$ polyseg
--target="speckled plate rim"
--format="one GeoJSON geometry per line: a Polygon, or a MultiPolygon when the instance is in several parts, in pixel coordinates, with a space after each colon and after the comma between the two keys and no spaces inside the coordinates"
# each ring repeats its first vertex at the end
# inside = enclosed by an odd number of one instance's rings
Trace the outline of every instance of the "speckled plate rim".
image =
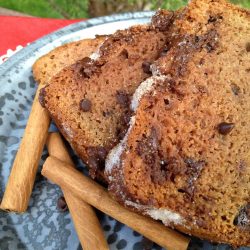
{"type": "Polygon", "coordinates": [[[29,58],[32,54],[52,40],[57,39],[71,33],[95,26],[114,22],[132,20],[130,19],[150,18],[154,13],[154,11],[143,11],[141,12],[129,12],[94,18],[83,21],[77,22],[64,27],[53,32],[38,39],[31,43],[11,57],[5,62],[0,66],[0,76],[5,76],[9,69],[15,66],[21,60],[29,58]]]}

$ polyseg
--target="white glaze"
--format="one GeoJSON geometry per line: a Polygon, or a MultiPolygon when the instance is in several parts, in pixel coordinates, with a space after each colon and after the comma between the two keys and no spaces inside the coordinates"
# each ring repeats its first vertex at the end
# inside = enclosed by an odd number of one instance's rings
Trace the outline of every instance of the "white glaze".
{"type": "Polygon", "coordinates": [[[89,58],[93,60],[97,60],[100,56],[99,49],[98,50],[90,55],[89,58]]]}
{"type": "Polygon", "coordinates": [[[101,47],[108,38],[108,36],[106,36],[105,40],[99,45],[96,51],[89,56],[89,58],[95,61],[96,60],[100,57],[100,49],[101,47]]]}
{"type": "Polygon", "coordinates": [[[161,220],[164,224],[164,225],[168,226],[171,224],[177,225],[184,224],[185,222],[185,220],[180,214],[176,213],[164,208],[157,208],[139,204],[131,201],[126,200],[125,203],[128,206],[133,207],[138,210],[143,212],[143,213],[148,215],[152,218],[156,220],[161,220]]]}
{"type": "Polygon", "coordinates": [[[159,76],[153,76],[147,79],[139,85],[139,86],[136,90],[132,98],[131,105],[131,109],[132,111],[136,111],[136,110],[143,95],[144,95],[152,89],[155,82],[158,81],[162,81],[167,78],[166,77],[166,76],[161,75],[159,76]]]}
{"type": "Polygon", "coordinates": [[[135,117],[133,115],[130,120],[130,125],[128,130],[126,134],[120,143],[110,151],[106,159],[105,166],[105,173],[110,173],[113,167],[120,164],[120,158],[124,150],[126,142],[127,142],[128,135],[133,126],[135,121],[135,117]]]}
{"type": "Polygon", "coordinates": [[[174,225],[183,224],[184,220],[179,214],[166,209],[160,208],[152,208],[148,210],[147,211],[146,213],[151,217],[156,220],[160,220],[167,226],[173,223],[174,225]]]}

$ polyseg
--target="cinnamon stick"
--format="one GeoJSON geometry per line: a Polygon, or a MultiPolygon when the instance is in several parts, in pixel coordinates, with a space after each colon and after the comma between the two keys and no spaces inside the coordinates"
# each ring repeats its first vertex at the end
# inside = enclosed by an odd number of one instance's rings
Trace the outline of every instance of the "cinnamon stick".
{"type": "MultiPolygon", "coordinates": [[[[75,196],[69,191],[67,189],[63,189],[64,196],[67,204],[75,226],[79,239],[83,248],[87,250],[99,249],[106,250],[110,249],[109,248],[105,239],[104,234],[101,228],[101,226],[92,207],[82,200],[81,200],[75,196]]],[[[50,133],[47,140],[47,146],[49,154],[66,163],[67,163],[66,167],[73,167],[73,163],[70,157],[59,133],[50,133]]]]}
{"type": "Polygon", "coordinates": [[[4,210],[21,213],[26,211],[35,180],[35,177],[43,149],[47,136],[47,132],[49,127],[50,121],[49,115],[46,110],[42,108],[38,100],[39,93],[43,85],[39,85],[35,96],[30,114],[24,134],[20,145],[14,161],[8,181],[3,198],[1,203],[0,208],[4,210]]]}
{"type": "Polygon", "coordinates": [[[49,156],[45,162],[42,171],[43,175],[64,189],[67,190],[76,196],[119,221],[129,226],[149,239],[166,248],[169,250],[182,250],[186,249],[190,240],[177,232],[170,229],[158,222],[128,210],[115,201],[104,188],[79,172],[56,158],[49,156]]]}

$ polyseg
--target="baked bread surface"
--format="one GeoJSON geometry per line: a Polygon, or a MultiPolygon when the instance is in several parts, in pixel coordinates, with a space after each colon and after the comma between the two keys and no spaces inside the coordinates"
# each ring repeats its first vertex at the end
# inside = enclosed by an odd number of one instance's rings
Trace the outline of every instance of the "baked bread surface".
{"type": "Polygon", "coordinates": [[[106,36],[99,36],[94,39],[85,39],[78,41],[65,44],[54,49],[48,53],[38,59],[34,64],[32,68],[34,77],[37,83],[42,84],[47,84],[51,77],[56,74],[65,67],[75,63],[79,60],[94,53],[101,44],[106,38],[106,36]]]}
{"type": "Polygon", "coordinates": [[[173,12],[161,11],[153,18],[152,24],[134,26],[128,29],[119,31],[107,38],[97,52],[64,69],[51,79],[46,87],[42,90],[40,95],[42,103],[49,112],[59,129],[75,150],[81,159],[89,165],[90,169],[90,174],[94,178],[98,169],[103,172],[105,158],[108,152],[124,136],[131,113],[129,107],[130,99],[135,90],[141,82],[151,75],[150,64],[156,60],[164,49],[167,38],[165,34],[174,17],[173,12]],[[160,28],[164,23],[164,27],[160,28]]]}
{"type": "Polygon", "coordinates": [[[222,0],[192,0],[175,21],[169,36],[171,36],[168,52],[153,65],[153,76],[141,84],[134,94],[131,105],[135,113],[130,122],[130,126],[126,135],[121,142],[109,154],[106,163],[106,175],[109,180],[109,189],[113,196],[126,206],[158,220],[183,232],[216,242],[228,243],[234,246],[250,245],[250,84],[250,16],[249,11],[241,9],[222,0]]]}

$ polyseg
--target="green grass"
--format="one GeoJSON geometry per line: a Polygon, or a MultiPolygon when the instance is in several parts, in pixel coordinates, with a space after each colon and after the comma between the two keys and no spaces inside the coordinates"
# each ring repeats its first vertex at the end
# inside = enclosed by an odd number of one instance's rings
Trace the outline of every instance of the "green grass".
{"type": "Polygon", "coordinates": [[[42,17],[61,18],[65,18],[70,19],[88,17],[87,10],[87,0],[71,0],[73,1],[65,0],[0,0],[0,7],[2,7],[10,9],[24,13],[34,16],[42,17]]]}
{"type": "Polygon", "coordinates": [[[6,8],[14,10],[31,15],[35,16],[44,17],[63,18],[63,17],[60,13],[56,11],[50,6],[49,1],[43,0],[39,0],[35,1],[31,0],[0,0],[0,6],[6,8]]]}
{"type": "Polygon", "coordinates": [[[61,12],[64,17],[69,19],[70,18],[77,18],[88,17],[87,10],[88,5],[87,0],[71,0],[73,1],[67,0],[51,0],[47,2],[49,2],[53,5],[51,6],[57,6],[59,12],[61,12]]]}
{"type": "Polygon", "coordinates": [[[239,5],[242,7],[250,9],[250,0],[231,0],[232,3],[239,5]]]}
{"type": "MultiPolygon", "coordinates": [[[[165,0],[161,7],[164,8],[168,9],[172,9],[174,10],[187,4],[188,0],[165,0]]],[[[244,8],[250,8],[250,0],[228,0],[231,2],[240,6],[244,8]]]]}
{"type": "MultiPolygon", "coordinates": [[[[88,7],[88,0],[71,0],[73,1],[67,0],[0,0],[0,7],[11,9],[31,15],[40,17],[63,18],[69,19],[80,18],[84,18],[89,17],[87,9],[88,7]]],[[[158,2],[162,2],[161,7],[163,8],[170,9],[174,10],[182,6],[186,5],[187,0],[164,0],[160,1],[154,0],[152,1],[148,1],[152,3],[153,9],[157,7],[154,3],[158,2]]],[[[250,8],[250,0],[230,0],[234,3],[246,8],[250,8]]],[[[133,2],[137,0],[127,0],[130,2],[133,2]]],[[[100,1],[102,0],[95,0],[100,1]]]]}

